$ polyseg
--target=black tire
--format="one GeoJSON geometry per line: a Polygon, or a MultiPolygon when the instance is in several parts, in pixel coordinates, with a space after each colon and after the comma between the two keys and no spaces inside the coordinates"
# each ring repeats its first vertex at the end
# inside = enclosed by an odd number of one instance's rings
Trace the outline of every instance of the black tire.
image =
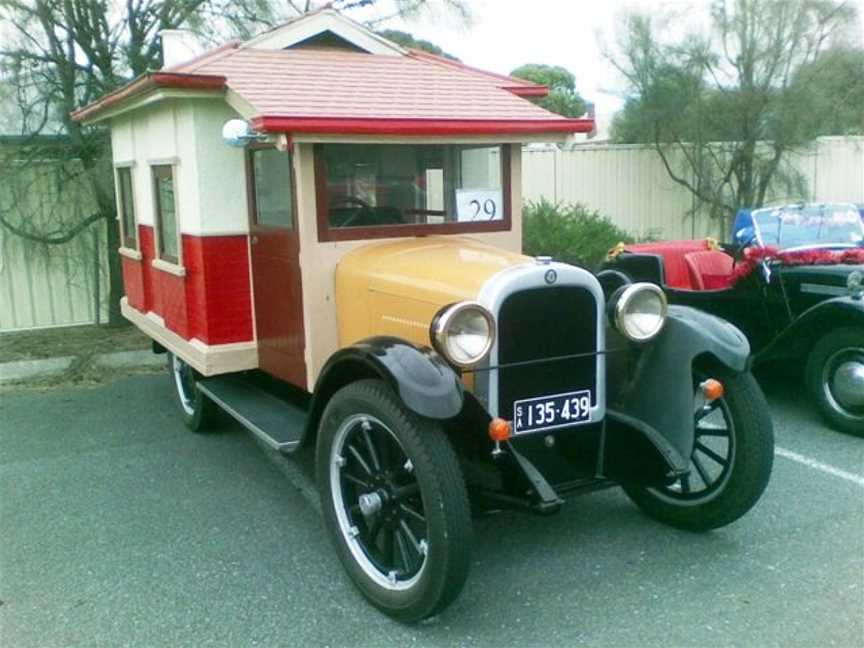
{"type": "MultiPolygon", "coordinates": [[[[836,382],[838,370],[852,364],[864,366],[864,328],[852,327],[843,327],[835,330],[821,338],[812,349],[808,359],[806,372],[808,389],[822,416],[831,427],[839,431],[858,436],[864,436],[864,405],[860,404],[847,387],[846,392],[839,391],[836,382]]],[[[864,394],[864,389],[859,392],[856,384],[851,390],[858,394],[864,394]]]]}
{"type": "Polygon", "coordinates": [[[361,593],[378,608],[398,621],[415,622],[440,612],[454,600],[462,590],[470,565],[472,537],[470,510],[464,479],[452,446],[438,423],[411,414],[385,384],[378,380],[362,380],[344,387],[331,398],[320,420],[316,453],[316,473],[327,529],[342,564],[361,593]],[[367,510],[361,509],[361,495],[377,497],[378,511],[373,498],[365,503],[367,510]]]}
{"type": "Polygon", "coordinates": [[[705,531],[727,525],[741,517],[754,506],[766,488],[772,471],[774,452],[773,426],[768,411],[768,405],[760,388],[750,373],[737,373],[719,366],[707,372],[694,372],[694,387],[710,376],[723,383],[725,390],[723,397],[697,409],[694,415],[694,432],[696,439],[690,465],[692,473],[669,485],[658,489],[624,484],[624,490],[634,503],[650,516],[671,526],[693,531],[705,531]],[[725,459],[727,463],[723,464],[717,459],[725,459]]]}
{"type": "Polygon", "coordinates": [[[186,426],[194,432],[199,433],[210,431],[217,424],[219,417],[219,407],[204,395],[197,386],[199,375],[195,370],[179,357],[171,353],[167,353],[167,366],[172,387],[177,405],[186,426]]]}

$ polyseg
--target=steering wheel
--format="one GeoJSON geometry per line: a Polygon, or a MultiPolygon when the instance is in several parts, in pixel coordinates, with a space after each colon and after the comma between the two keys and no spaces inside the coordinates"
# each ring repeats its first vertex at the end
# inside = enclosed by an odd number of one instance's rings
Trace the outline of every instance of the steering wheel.
{"type": "Polygon", "coordinates": [[[335,209],[353,206],[357,209],[337,226],[344,227],[349,226],[357,220],[357,218],[365,211],[370,212],[374,209],[369,203],[355,196],[346,196],[335,203],[330,205],[330,209],[335,209]]]}

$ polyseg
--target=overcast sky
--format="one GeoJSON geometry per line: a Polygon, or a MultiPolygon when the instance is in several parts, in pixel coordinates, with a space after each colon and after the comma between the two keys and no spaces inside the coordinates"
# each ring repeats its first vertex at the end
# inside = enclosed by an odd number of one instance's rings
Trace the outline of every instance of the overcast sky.
{"type": "MultiPolygon", "coordinates": [[[[386,26],[405,30],[431,41],[470,65],[505,74],[521,64],[532,62],[564,66],[575,73],[578,91],[587,99],[595,102],[598,114],[609,114],[621,106],[619,77],[602,54],[600,42],[614,43],[616,20],[627,8],[648,9],[660,7],[672,10],[681,18],[676,25],[697,27],[706,25],[708,0],[468,0],[474,15],[474,25],[465,29],[450,21],[422,19],[401,25],[391,23],[386,26]]],[[[860,4],[859,16],[864,22],[864,0],[851,0],[860,4]]]]}

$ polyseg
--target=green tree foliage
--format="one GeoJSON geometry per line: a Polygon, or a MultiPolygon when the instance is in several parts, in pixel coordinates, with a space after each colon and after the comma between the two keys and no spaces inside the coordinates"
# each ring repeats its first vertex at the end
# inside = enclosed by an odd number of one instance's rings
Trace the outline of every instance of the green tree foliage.
{"type": "Polygon", "coordinates": [[[575,76],[569,71],[563,67],[540,64],[526,64],[515,69],[509,74],[517,78],[547,86],[550,94],[546,97],[535,99],[535,103],[552,112],[568,117],[581,117],[586,111],[588,105],[576,90],[575,76]]]}
{"type": "Polygon", "coordinates": [[[456,61],[460,61],[458,58],[446,52],[442,48],[427,40],[415,38],[412,34],[403,31],[392,29],[385,29],[376,32],[381,36],[406,48],[418,49],[436,55],[456,61]]]}
{"type": "Polygon", "coordinates": [[[568,205],[555,205],[543,199],[536,203],[527,203],[523,210],[523,249],[526,254],[534,256],[547,255],[558,261],[594,268],[603,261],[608,251],[620,242],[634,242],[634,237],[614,224],[610,219],[580,204],[568,205]]]}
{"type": "Polygon", "coordinates": [[[812,62],[799,68],[792,80],[791,89],[805,105],[815,122],[812,126],[817,135],[864,135],[864,48],[837,46],[827,50],[812,62]]]}
{"type": "Polygon", "coordinates": [[[742,206],[761,206],[771,197],[800,199],[805,191],[800,175],[790,166],[790,154],[807,146],[817,136],[828,133],[860,132],[862,103],[861,47],[855,44],[855,11],[851,4],[833,0],[718,0],[712,5],[710,31],[686,33],[673,42],[662,37],[675,31],[668,28],[671,17],[657,12],[627,16],[615,51],[608,54],[628,84],[626,104],[613,123],[612,138],[619,143],[648,143],[655,148],[671,178],[694,194],[697,206],[725,223],[742,206]]]}

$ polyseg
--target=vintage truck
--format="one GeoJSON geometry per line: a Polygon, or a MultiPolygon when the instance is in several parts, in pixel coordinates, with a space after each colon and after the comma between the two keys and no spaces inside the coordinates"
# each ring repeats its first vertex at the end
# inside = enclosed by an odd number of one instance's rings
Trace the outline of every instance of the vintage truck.
{"type": "Polygon", "coordinates": [[[472,512],[513,507],[548,514],[559,510],[563,495],[619,485],[649,515],[680,528],[706,530],[733,522],[754,505],[769,482],[774,438],[765,400],[749,372],[749,344],[734,325],[696,310],[668,305],[662,291],[648,283],[628,283],[608,296],[589,270],[521,254],[521,145],[533,141],[557,142],[592,129],[592,120],[554,116],[525,99],[545,94],[543,86],[484,72],[389,42],[336,14],[324,11],[150,74],[74,113],[85,124],[110,124],[123,248],[124,315],[167,353],[172,389],[188,427],[203,432],[224,411],[270,446],[287,454],[314,445],[324,519],[338,556],[354,583],[373,604],[398,619],[414,622],[443,610],[461,591],[470,566],[472,512]]]}

